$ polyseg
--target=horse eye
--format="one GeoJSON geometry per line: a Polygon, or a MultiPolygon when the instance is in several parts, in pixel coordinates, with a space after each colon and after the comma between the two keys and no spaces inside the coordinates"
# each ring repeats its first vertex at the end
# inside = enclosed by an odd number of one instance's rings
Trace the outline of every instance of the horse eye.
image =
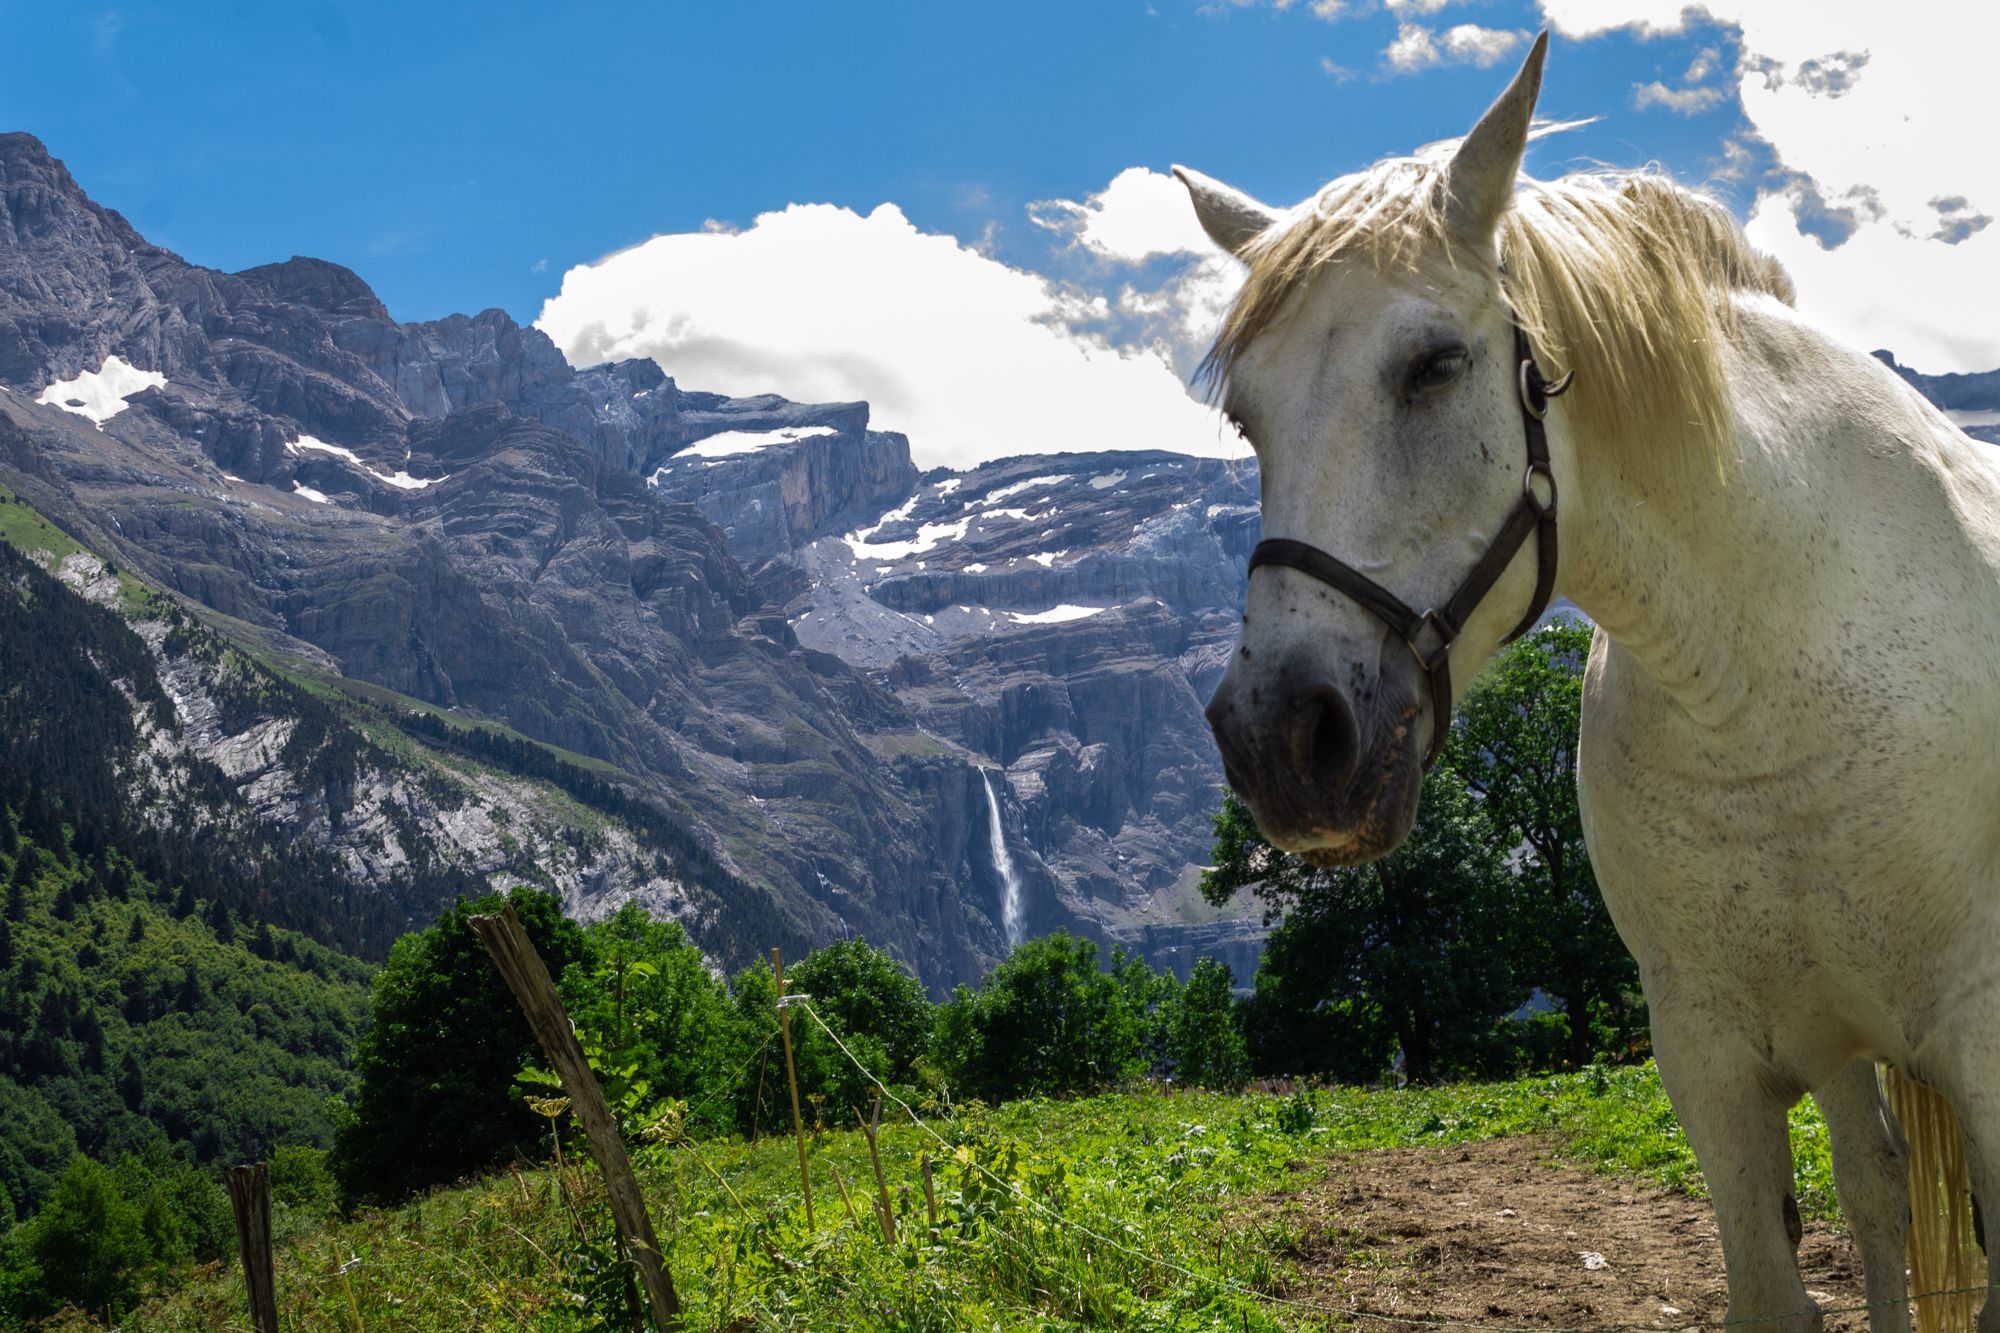
{"type": "Polygon", "coordinates": [[[1411,366],[1406,383],[1408,390],[1420,392],[1437,389],[1456,379],[1469,366],[1469,353],[1462,347],[1424,355],[1411,366]]]}

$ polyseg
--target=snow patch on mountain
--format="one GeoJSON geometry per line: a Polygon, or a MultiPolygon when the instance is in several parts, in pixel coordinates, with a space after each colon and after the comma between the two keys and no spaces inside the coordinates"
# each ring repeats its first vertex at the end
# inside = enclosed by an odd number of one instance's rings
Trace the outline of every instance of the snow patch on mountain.
{"type": "Polygon", "coordinates": [[[839,430],[830,426],[790,427],[766,431],[725,431],[705,438],[689,446],[669,460],[669,464],[684,459],[697,459],[711,462],[757,451],[772,445],[837,434],[839,430]]]}
{"type": "Polygon", "coordinates": [[[163,388],[168,381],[162,373],[140,370],[115,355],[106,358],[99,370],[82,372],[74,378],[50,383],[34,401],[89,418],[101,431],[106,422],[125,410],[131,397],[148,388],[163,388]]]}
{"type": "Polygon", "coordinates": [[[1097,615],[1110,608],[1087,606],[1066,603],[1038,612],[1023,612],[1009,611],[1004,614],[1015,624],[1060,624],[1097,615]]]}
{"type": "Polygon", "coordinates": [[[383,473],[372,468],[351,449],[327,443],[309,435],[303,435],[285,444],[286,451],[296,457],[317,453],[339,458],[389,486],[404,490],[422,490],[448,478],[418,479],[402,468],[394,473],[383,473]]]}
{"type": "Polygon", "coordinates": [[[984,504],[991,505],[1031,489],[1049,486],[1067,479],[1068,474],[1050,474],[1030,478],[1003,486],[988,493],[983,500],[984,504]]]}

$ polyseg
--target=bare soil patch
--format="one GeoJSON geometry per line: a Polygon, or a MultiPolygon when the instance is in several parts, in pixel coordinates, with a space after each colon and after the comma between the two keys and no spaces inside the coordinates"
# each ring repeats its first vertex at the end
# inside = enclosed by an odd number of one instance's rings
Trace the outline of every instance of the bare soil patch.
{"type": "MultiPolygon", "coordinates": [[[[1240,1225],[1273,1228],[1294,1238],[1282,1257],[1298,1267],[1301,1278],[1284,1295],[1330,1310],[1347,1309],[1424,1322],[1451,1320],[1532,1327],[1591,1329],[1637,1324],[1669,1329],[1723,1318],[1727,1300],[1719,1241],[1709,1201],[1553,1161],[1549,1142],[1512,1137],[1456,1147],[1381,1150],[1339,1155],[1300,1188],[1251,1201],[1237,1216],[1240,1225]]],[[[1808,1222],[1798,1255],[1805,1284],[1823,1309],[1860,1305],[1864,1299],[1860,1260],[1847,1234],[1829,1222],[1808,1222]]],[[[1829,1316],[1828,1332],[1866,1329],[1864,1314],[1829,1316]]]]}

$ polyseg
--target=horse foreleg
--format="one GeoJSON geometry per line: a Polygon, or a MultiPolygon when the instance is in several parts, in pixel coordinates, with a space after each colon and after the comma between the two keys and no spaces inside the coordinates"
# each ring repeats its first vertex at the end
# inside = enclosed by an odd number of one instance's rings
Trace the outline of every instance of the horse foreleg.
{"type": "Polygon", "coordinates": [[[1827,1124],[1833,1155],[1833,1167],[1840,1204],[1862,1259],[1872,1333],[1908,1333],[1910,1323],[1906,1274],[1906,1248],[1910,1219],[1907,1142],[1883,1099],[1874,1061],[1857,1058],[1813,1094],[1827,1124]]]}
{"type": "Polygon", "coordinates": [[[1729,1300],[1725,1322],[1756,1321],[1759,1333],[1817,1333],[1821,1323],[1818,1307],[1807,1294],[1797,1268],[1794,1239],[1797,1222],[1786,1114],[1790,1106],[1744,1041],[1706,1028],[1679,1025],[1655,1007],[1653,1027],[1657,1060],[1662,1080],[1699,1163],[1713,1201],[1725,1260],[1729,1300]]]}

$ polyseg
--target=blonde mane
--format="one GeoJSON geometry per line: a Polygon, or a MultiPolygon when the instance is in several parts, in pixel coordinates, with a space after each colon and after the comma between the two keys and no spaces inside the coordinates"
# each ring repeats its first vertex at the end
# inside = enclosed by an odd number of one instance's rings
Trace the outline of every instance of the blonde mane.
{"type": "MultiPolygon", "coordinates": [[[[1763,292],[1791,304],[1793,284],[1778,262],[1752,248],[1724,206],[1651,170],[1627,174],[1583,173],[1547,183],[1523,177],[1499,226],[1500,286],[1550,376],[1574,369],[1577,384],[1563,402],[1586,438],[1610,441],[1656,460],[1705,458],[1720,470],[1728,459],[1729,418],[1719,348],[1736,331],[1730,292],[1763,292]]],[[[1382,271],[1436,282],[1446,269],[1492,268],[1484,247],[1465,244],[1449,227],[1450,144],[1415,156],[1391,159],[1332,183],[1250,247],[1244,256],[1250,272],[1202,369],[1218,395],[1247,346],[1276,320],[1287,297],[1325,266],[1359,256],[1382,271]]]]}

